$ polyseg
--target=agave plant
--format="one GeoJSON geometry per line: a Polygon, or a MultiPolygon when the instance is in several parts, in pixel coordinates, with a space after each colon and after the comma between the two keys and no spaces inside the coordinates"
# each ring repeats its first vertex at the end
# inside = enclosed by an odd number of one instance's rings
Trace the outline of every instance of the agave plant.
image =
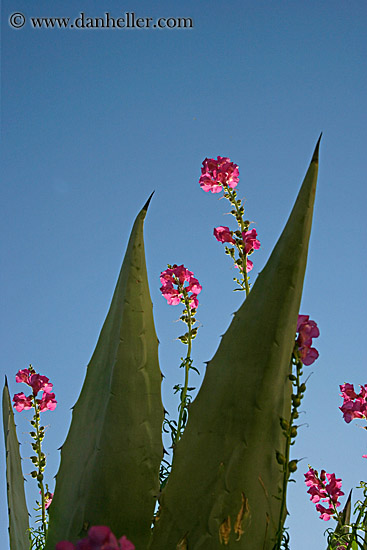
{"type": "MultiPolygon", "coordinates": [[[[177,445],[168,482],[160,492],[159,471],[163,456],[162,427],[164,412],[161,397],[161,373],[158,361],[158,342],[155,330],[145,262],[143,228],[150,198],[136,218],[110,308],[88,368],[80,396],[73,409],[70,431],[61,449],[61,460],[50,515],[45,550],[53,550],[60,540],[76,541],[85,536],[90,525],[107,525],[118,535],[126,534],[138,550],[214,550],[218,549],[274,550],[279,539],[279,526],[283,526],[287,513],[284,503],[284,476],[277,457],[284,449],[285,441],[280,419],[289,419],[292,401],[290,366],[308,252],[318,167],[319,140],[295,204],[287,223],[265,267],[257,279],[248,297],[236,313],[214,356],[208,363],[202,386],[191,405],[187,426],[177,445]],[[154,511],[159,499],[159,511],[152,526],[154,511]]],[[[15,425],[8,389],[5,384],[3,402],[4,424],[7,458],[7,475],[11,550],[29,550],[28,519],[15,425]]]]}

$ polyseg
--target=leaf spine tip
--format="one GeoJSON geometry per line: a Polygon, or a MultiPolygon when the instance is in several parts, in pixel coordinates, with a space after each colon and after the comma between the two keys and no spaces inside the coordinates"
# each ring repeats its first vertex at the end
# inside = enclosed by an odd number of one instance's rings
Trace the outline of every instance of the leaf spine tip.
{"type": "Polygon", "coordinates": [[[142,210],[148,211],[147,210],[152,197],[155,192],[155,190],[153,190],[153,191],[149,197],[142,210]]]}
{"type": "Polygon", "coordinates": [[[322,136],[322,132],[321,132],[317,142],[315,148],[312,159],[311,163],[312,162],[318,163],[319,157],[319,148],[322,136]]]}

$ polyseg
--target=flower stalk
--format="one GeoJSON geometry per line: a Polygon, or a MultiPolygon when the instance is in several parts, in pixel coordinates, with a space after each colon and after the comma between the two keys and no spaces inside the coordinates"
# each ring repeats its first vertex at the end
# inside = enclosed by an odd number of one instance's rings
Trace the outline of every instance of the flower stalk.
{"type": "Polygon", "coordinates": [[[276,450],[276,458],[278,463],[282,466],[283,472],[283,477],[281,497],[281,503],[276,541],[274,546],[274,550],[280,550],[285,535],[284,524],[287,512],[286,505],[287,489],[290,477],[297,469],[298,460],[294,459],[290,460],[290,448],[295,442],[297,435],[299,426],[294,423],[299,417],[298,410],[300,406],[306,390],[306,384],[301,381],[303,374],[303,361],[307,364],[312,364],[318,356],[318,352],[312,347],[312,339],[319,336],[319,330],[316,323],[308,318],[310,316],[302,315],[298,316],[296,331],[296,339],[291,359],[289,379],[293,387],[293,392],[291,398],[291,412],[289,420],[280,417],[280,422],[285,440],[285,446],[284,455],[276,450]]]}
{"type": "MultiPolygon", "coordinates": [[[[192,348],[192,341],[197,336],[198,327],[194,327],[196,320],[195,316],[198,305],[198,300],[197,295],[201,292],[202,288],[199,282],[194,276],[194,274],[183,266],[172,265],[168,264],[168,269],[162,272],[160,278],[162,284],[161,291],[163,295],[167,300],[168,304],[173,305],[183,304],[184,308],[183,312],[179,319],[187,325],[187,330],[184,335],[177,337],[181,342],[187,346],[186,358],[181,358],[181,362],[180,367],[184,368],[185,373],[183,385],[177,384],[173,387],[175,393],[180,392],[180,403],[178,409],[178,422],[165,420],[164,424],[168,426],[171,432],[172,448],[174,453],[176,446],[182,435],[186,425],[188,417],[188,410],[191,399],[189,391],[196,388],[189,387],[189,375],[190,369],[198,371],[193,365],[191,356],[192,348]]],[[[161,488],[166,483],[170,469],[170,464],[164,459],[165,466],[161,467],[161,488]]]]}
{"type": "Polygon", "coordinates": [[[253,262],[247,258],[256,249],[260,248],[260,243],[257,239],[257,234],[255,229],[249,231],[250,221],[243,219],[244,215],[244,207],[239,199],[237,199],[237,192],[235,189],[239,180],[239,167],[228,158],[218,156],[216,160],[207,158],[203,161],[202,172],[199,182],[203,190],[207,192],[217,193],[223,190],[224,196],[230,203],[232,207],[231,213],[235,218],[239,229],[235,231],[231,231],[227,226],[220,226],[214,229],[214,235],[219,242],[230,243],[234,245],[233,247],[225,246],[225,253],[231,257],[234,262],[236,268],[240,271],[242,278],[234,277],[233,280],[240,286],[234,290],[242,290],[246,292],[246,298],[249,294],[250,288],[248,273],[253,267],[253,262]],[[238,258],[236,258],[235,250],[237,248],[238,258]]]}
{"type": "Polygon", "coordinates": [[[41,424],[40,413],[49,410],[54,410],[57,403],[55,399],[55,395],[52,391],[53,386],[47,377],[37,374],[31,364],[28,368],[18,371],[16,378],[16,383],[24,383],[32,388],[32,394],[27,396],[22,392],[14,395],[13,399],[15,409],[19,412],[33,408],[34,412],[33,418],[30,422],[33,430],[29,433],[34,442],[30,443],[35,454],[29,457],[35,468],[31,473],[32,478],[36,479],[41,497],[40,502],[36,502],[37,506],[36,511],[41,511],[40,520],[41,526],[40,530],[31,530],[31,537],[38,547],[40,543],[44,545],[46,540],[48,520],[46,512],[52,500],[53,494],[48,491],[48,487],[44,485],[44,472],[46,465],[46,456],[42,449],[42,444],[45,434],[45,427],[41,424]],[[39,391],[43,392],[41,398],[37,398],[39,391]]]}

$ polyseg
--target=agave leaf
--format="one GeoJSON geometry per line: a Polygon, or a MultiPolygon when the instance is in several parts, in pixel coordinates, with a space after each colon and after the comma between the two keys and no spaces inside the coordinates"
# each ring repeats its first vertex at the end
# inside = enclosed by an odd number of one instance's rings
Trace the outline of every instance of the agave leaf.
{"type": "Polygon", "coordinates": [[[21,458],[19,450],[19,443],[17,438],[16,429],[7,381],[5,378],[5,383],[3,391],[3,423],[5,440],[6,458],[6,469],[7,491],[9,522],[9,528],[10,550],[29,550],[29,517],[26,502],[24,488],[24,481],[21,464],[21,458]]]}
{"type": "Polygon", "coordinates": [[[291,386],[288,378],[302,291],[312,219],[318,164],[319,140],[296,202],[286,226],[267,264],[257,279],[249,296],[236,314],[215,355],[208,365],[201,389],[191,406],[187,427],[177,446],[171,473],[160,500],[161,510],[149,549],[154,550],[174,549],[184,535],[190,550],[215,550],[223,547],[239,550],[272,550],[280,516],[280,493],[283,475],[276,459],[276,451],[284,449],[285,441],[279,422],[280,417],[289,418],[291,407],[291,386]]]}
{"type": "Polygon", "coordinates": [[[337,525],[334,531],[335,532],[328,536],[332,537],[335,534],[337,537],[335,540],[328,543],[327,550],[335,549],[340,546],[340,542],[338,542],[338,536],[349,533],[349,529],[348,525],[350,525],[351,507],[352,489],[351,489],[348,496],[347,500],[342,511],[339,516],[337,525]]]}
{"type": "Polygon", "coordinates": [[[158,361],[158,341],[155,330],[146,270],[143,235],[143,225],[150,198],[135,221],[111,305],[93,355],[88,366],[86,377],[79,399],[73,409],[71,426],[66,440],[61,450],[61,463],[56,479],[55,493],[50,511],[50,521],[46,549],[53,550],[59,540],[69,540],[73,542],[84,535],[90,525],[108,525],[118,537],[125,535],[140,549],[147,546],[156,499],[159,489],[159,467],[163,453],[161,430],[163,419],[163,408],[161,400],[161,374],[158,361]]]}
{"type": "Polygon", "coordinates": [[[349,529],[345,526],[350,525],[351,510],[351,506],[352,490],[352,488],[349,493],[348,497],[342,512],[339,518],[339,521],[336,527],[335,532],[337,534],[348,533],[349,529]]]}
{"type": "Polygon", "coordinates": [[[362,523],[362,531],[364,534],[361,548],[363,549],[361,550],[367,550],[367,510],[365,510],[365,513],[361,523],[362,523]]]}

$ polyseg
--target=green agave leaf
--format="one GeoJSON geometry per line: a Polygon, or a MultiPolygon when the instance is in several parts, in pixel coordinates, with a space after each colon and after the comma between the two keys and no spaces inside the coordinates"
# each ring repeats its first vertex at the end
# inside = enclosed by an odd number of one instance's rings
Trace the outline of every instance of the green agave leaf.
{"type": "Polygon", "coordinates": [[[2,404],[3,408],[3,423],[5,440],[6,458],[6,469],[7,491],[9,522],[9,528],[10,550],[29,550],[29,519],[24,490],[24,481],[21,464],[21,458],[19,450],[19,443],[17,437],[13,411],[6,378],[5,381],[2,404]]]}
{"type": "Polygon", "coordinates": [[[340,516],[340,520],[336,527],[335,532],[336,534],[348,533],[349,529],[344,526],[349,525],[350,525],[351,509],[352,501],[352,488],[349,493],[348,497],[342,512],[340,516]]]}
{"type": "Polygon", "coordinates": [[[146,270],[143,235],[143,224],[150,198],[135,221],[111,305],[94,353],[88,366],[86,377],[79,399],[73,409],[70,431],[61,450],[61,463],[56,479],[55,493],[50,510],[50,521],[46,549],[53,550],[59,540],[69,540],[73,542],[80,537],[84,536],[90,525],[108,525],[118,537],[125,535],[139,548],[146,548],[159,487],[159,468],[163,453],[161,431],[163,419],[163,408],[161,400],[161,374],[158,361],[158,341],[155,330],[146,270]]]}
{"type": "MultiPolygon", "coordinates": [[[[348,496],[347,500],[342,511],[340,515],[339,520],[334,531],[335,535],[341,535],[349,533],[350,529],[346,526],[350,524],[352,497],[352,489],[351,489],[348,496]]],[[[337,542],[332,542],[328,545],[327,550],[335,549],[341,545],[337,542]]]]}
{"type": "Polygon", "coordinates": [[[267,264],[259,276],[249,296],[236,314],[215,355],[208,365],[202,386],[190,409],[188,424],[182,438],[177,446],[172,470],[167,484],[160,499],[161,509],[149,549],[154,550],[174,550],[181,547],[190,550],[215,550],[224,546],[229,549],[272,550],[280,515],[280,496],[282,473],[276,459],[276,451],[284,449],[285,441],[279,422],[280,417],[289,418],[291,406],[291,387],[288,377],[305,272],[318,167],[319,140],[296,202],[287,224],[267,264]]]}

